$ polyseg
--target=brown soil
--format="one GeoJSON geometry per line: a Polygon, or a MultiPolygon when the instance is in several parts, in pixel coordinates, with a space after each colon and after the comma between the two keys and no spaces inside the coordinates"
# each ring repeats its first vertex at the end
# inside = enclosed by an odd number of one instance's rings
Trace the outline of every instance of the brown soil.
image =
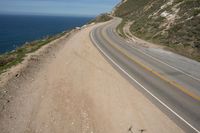
{"type": "Polygon", "coordinates": [[[86,28],[75,33],[68,38],[64,37],[41,49],[41,51],[29,56],[29,60],[13,68],[7,73],[2,76],[3,78],[1,84],[1,94],[0,129],[1,133],[129,133],[128,129],[132,126],[132,131],[137,133],[139,129],[145,129],[147,133],[170,133],[179,133],[184,132],[172,121],[126,80],[108,63],[90,41],[89,32],[97,25],[86,27],[86,28]],[[12,77],[7,80],[3,80],[6,77],[12,77]]]}

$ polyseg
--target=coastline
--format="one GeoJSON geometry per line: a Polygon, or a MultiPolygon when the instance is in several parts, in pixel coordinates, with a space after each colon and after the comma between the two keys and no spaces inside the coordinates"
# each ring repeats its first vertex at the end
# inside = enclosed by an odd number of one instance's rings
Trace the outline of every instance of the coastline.
{"type": "Polygon", "coordinates": [[[56,45],[60,44],[58,43],[64,39],[69,39],[74,34],[78,31],[96,23],[108,21],[110,19],[103,19],[106,15],[107,14],[100,16],[99,15],[99,20],[98,22],[95,18],[86,23],[80,27],[75,27],[69,30],[68,30],[49,36],[29,42],[25,43],[19,47],[14,50],[4,53],[0,54],[0,98],[1,100],[1,93],[3,92],[7,92],[6,90],[2,90],[1,88],[2,88],[11,80],[20,76],[20,74],[30,66],[31,66],[32,62],[39,62],[41,55],[44,59],[44,56],[48,56],[49,52],[55,53],[54,52],[55,47],[61,47],[56,45]],[[3,62],[5,61],[3,60],[8,59],[8,61],[3,62]],[[47,50],[51,48],[51,51],[47,50]]]}
{"type": "Polygon", "coordinates": [[[28,43],[26,43],[19,47],[14,50],[1,54],[0,55],[0,75],[5,72],[5,71],[13,66],[14,66],[22,62],[26,56],[30,53],[33,53],[45,45],[46,45],[51,42],[60,38],[66,34],[70,33],[68,32],[70,31],[65,31],[58,34],[41,39],[36,40],[28,43]]]}
{"type": "Polygon", "coordinates": [[[1,54],[14,50],[19,47],[20,47],[26,43],[34,42],[36,40],[41,40],[46,38],[49,36],[54,36],[62,32],[68,31],[78,26],[80,27],[92,19],[93,19],[93,17],[87,16],[69,16],[71,15],[63,16],[57,16],[37,15],[24,15],[20,14],[12,15],[2,15],[0,14],[0,43],[0,54],[1,54]]]}
{"type": "MultiPolygon", "coordinates": [[[[44,40],[40,40],[34,41],[35,43],[36,48],[35,48],[30,51],[22,51],[24,52],[22,57],[19,58],[21,59],[15,59],[18,60],[13,62],[16,62],[12,64],[3,69],[0,69],[0,88],[3,88],[12,80],[19,77],[26,71],[29,71],[34,65],[38,65],[42,63],[46,57],[47,59],[49,55],[53,57],[55,52],[61,48],[63,44],[61,42],[64,40],[68,39],[77,31],[76,29],[72,29],[72,30],[60,33],[54,36],[50,37],[48,41],[42,45],[39,45],[38,41],[42,41],[44,40]]],[[[27,49],[29,44],[27,46],[26,44],[21,47],[17,49],[7,53],[0,55],[1,57],[9,55],[10,56],[11,56],[16,53],[17,50],[22,49],[27,49]]],[[[2,98],[2,93],[8,91],[5,89],[0,89],[0,98],[2,98]]]]}

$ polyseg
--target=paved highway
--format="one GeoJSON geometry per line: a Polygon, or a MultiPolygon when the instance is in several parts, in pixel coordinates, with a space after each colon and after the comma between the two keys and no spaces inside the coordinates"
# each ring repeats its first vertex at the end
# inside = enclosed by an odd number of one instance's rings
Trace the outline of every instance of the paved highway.
{"type": "Polygon", "coordinates": [[[119,36],[116,32],[116,27],[122,20],[118,18],[114,18],[113,20],[104,24],[96,28],[91,32],[90,37],[94,44],[98,49],[113,66],[125,76],[143,93],[155,104],[173,120],[182,128],[187,132],[194,133],[200,133],[200,77],[198,77],[200,74],[200,63],[185,58],[175,54],[169,55],[169,52],[159,49],[144,48],[137,45],[132,42],[128,42],[124,39],[119,36]]]}

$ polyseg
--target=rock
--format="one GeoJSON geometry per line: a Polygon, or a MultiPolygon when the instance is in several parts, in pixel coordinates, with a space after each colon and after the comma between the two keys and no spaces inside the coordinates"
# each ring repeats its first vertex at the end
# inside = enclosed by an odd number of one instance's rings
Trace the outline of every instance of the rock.
{"type": "Polygon", "coordinates": [[[18,78],[18,77],[21,75],[17,74],[14,76],[18,78]]]}

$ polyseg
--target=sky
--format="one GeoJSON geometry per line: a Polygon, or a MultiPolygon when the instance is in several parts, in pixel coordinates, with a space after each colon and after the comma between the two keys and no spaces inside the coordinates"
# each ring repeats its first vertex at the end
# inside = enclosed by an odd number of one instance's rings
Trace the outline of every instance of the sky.
{"type": "Polygon", "coordinates": [[[68,15],[79,16],[95,16],[101,13],[107,12],[112,10],[112,8],[121,0],[0,0],[0,14],[15,14],[34,15],[57,15],[64,16],[68,15]]]}

